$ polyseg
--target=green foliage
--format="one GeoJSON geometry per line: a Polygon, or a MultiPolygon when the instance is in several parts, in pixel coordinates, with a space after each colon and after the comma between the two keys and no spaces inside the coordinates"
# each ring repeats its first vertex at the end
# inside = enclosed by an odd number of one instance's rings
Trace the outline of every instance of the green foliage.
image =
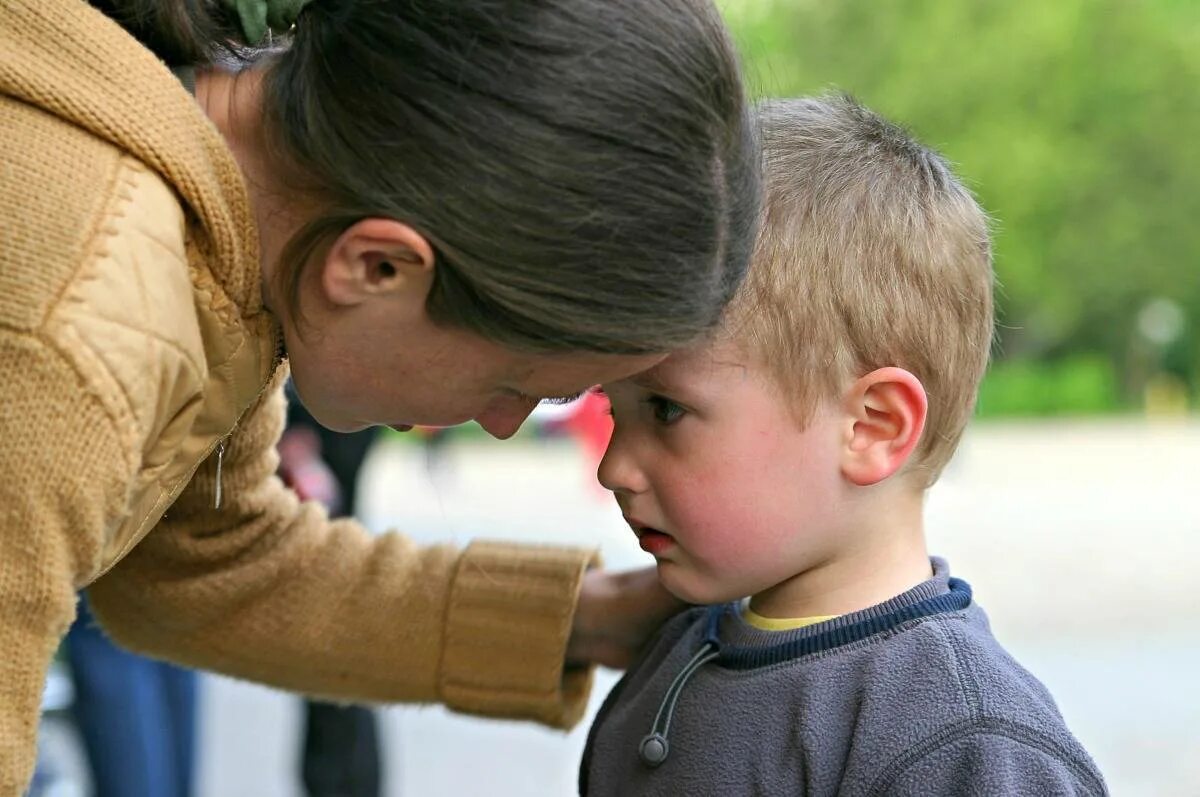
{"type": "Polygon", "coordinates": [[[902,123],[950,158],[994,219],[1000,336],[998,363],[1092,355],[1113,365],[1119,395],[1133,401],[1153,369],[1129,361],[1140,346],[1136,321],[1140,308],[1159,296],[1177,302],[1189,320],[1191,339],[1181,342],[1187,381],[1200,384],[1200,349],[1193,332],[1200,324],[1200,15],[1200,3],[1181,0],[728,0],[722,4],[745,55],[750,83],[760,96],[795,96],[834,88],[851,92],[873,108],[902,123]]]}
{"type": "Polygon", "coordinates": [[[981,387],[977,410],[978,417],[1074,415],[1107,413],[1121,409],[1116,373],[1111,361],[1092,355],[1082,355],[1054,361],[1037,361],[1026,359],[1012,359],[996,364],[988,374],[981,387]]]}

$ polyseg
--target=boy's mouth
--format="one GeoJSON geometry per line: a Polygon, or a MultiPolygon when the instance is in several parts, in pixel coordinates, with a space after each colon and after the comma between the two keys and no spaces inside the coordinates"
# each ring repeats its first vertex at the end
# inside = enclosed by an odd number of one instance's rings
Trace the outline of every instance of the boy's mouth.
{"type": "Polygon", "coordinates": [[[675,543],[673,538],[665,532],[642,523],[634,518],[625,517],[627,522],[637,537],[641,548],[652,555],[659,556],[675,543]]]}

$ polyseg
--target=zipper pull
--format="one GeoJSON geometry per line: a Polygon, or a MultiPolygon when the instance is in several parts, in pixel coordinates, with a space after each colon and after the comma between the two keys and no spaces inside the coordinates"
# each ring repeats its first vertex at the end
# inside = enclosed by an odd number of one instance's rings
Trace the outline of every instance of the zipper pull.
{"type": "Polygon", "coordinates": [[[222,501],[222,478],[223,458],[225,450],[225,442],[223,438],[217,448],[216,480],[214,509],[220,509],[222,501]]]}

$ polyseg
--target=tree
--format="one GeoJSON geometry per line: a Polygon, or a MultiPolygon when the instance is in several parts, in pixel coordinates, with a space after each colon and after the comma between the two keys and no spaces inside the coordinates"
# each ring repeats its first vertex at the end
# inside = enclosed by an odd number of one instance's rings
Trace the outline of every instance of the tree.
{"type": "Polygon", "coordinates": [[[795,96],[834,88],[849,91],[948,156],[995,220],[998,317],[1000,321],[998,359],[1054,360],[1098,354],[1113,364],[1128,401],[1138,396],[1145,370],[1139,362],[1138,313],[1154,299],[1170,299],[1184,310],[1186,332],[1162,361],[1200,386],[1200,109],[1200,4],[1181,0],[995,0],[726,0],[723,7],[744,53],[751,89],[763,96],[795,96]]]}

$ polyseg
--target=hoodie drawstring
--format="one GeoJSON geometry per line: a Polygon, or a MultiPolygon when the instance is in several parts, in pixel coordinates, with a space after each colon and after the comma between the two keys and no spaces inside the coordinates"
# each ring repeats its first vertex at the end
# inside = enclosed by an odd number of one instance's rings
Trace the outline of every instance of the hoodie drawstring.
{"type": "Polygon", "coordinates": [[[718,657],[719,653],[711,642],[705,642],[704,646],[697,652],[673,681],[664,698],[657,713],[650,733],[643,737],[639,746],[639,758],[649,767],[656,767],[665,761],[669,753],[669,744],[667,736],[677,701],[684,687],[693,674],[708,662],[718,657]]]}
{"type": "Polygon", "coordinates": [[[704,644],[693,656],[671,683],[661,703],[650,732],[639,742],[639,757],[646,766],[653,768],[658,766],[666,760],[670,751],[668,739],[669,729],[678,699],[690,678],[702,667],[720,656],[720,644],[717,631],[720,618],[727,607],[723,606],[710,607],[704,644]]]}

